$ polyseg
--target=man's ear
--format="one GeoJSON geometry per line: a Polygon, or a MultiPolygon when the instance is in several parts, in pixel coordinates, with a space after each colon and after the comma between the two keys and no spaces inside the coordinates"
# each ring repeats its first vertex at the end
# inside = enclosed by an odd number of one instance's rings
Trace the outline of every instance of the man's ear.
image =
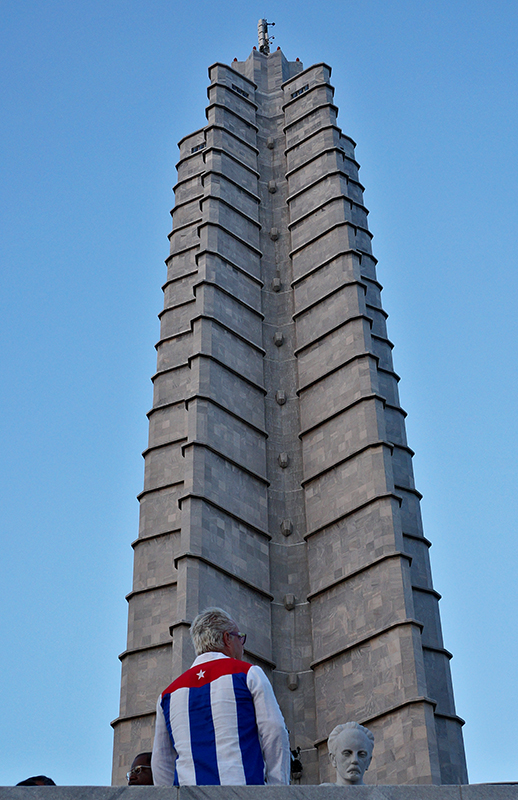
{"type": "Polygon", "coordinates": [[[331,763],[334,768],[336,768],[336,757],[334,753],[335,752],[329,752],[329,756],[331,763]]]}
{"type": "Polygon", "coordinates": [[[372,751],[371,754],[369,758],[368,762],[366,766],[365,771],[367,771],[369,767],[372,760],[372,751]]]}
{"type": "Polygon", "coordinates": [[[225,655],[230,656],[231,654],[229,650],[229,649],[231,645],[231,639],[230,635],[228,631],[225,631],[222,636],[223,646],[222,651],[225,655]]]}

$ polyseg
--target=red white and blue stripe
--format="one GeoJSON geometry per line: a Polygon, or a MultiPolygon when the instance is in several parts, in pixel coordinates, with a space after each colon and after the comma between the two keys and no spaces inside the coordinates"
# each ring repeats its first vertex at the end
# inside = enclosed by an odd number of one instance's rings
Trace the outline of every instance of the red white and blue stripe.
{"type": "Polygon", "coordinates": [[[269,682],[261,669],[248,663],[227,657],[220,653],[206,653],[196,659],[193,666],[172,683],[160,696],[157,706],[157,721],[153,754],[153,772],[156,785],[261,785],[266,783],[288,783],[289,755],[288,738],[283,719],[269,682]]]}

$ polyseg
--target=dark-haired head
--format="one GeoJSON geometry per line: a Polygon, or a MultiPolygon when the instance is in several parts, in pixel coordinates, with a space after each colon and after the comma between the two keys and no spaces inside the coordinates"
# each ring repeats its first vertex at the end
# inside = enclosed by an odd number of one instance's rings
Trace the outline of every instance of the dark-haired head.
{"type": "Polygon", "coordinates": [[[34,776],[27,779],[16,784],[18,786],[56,786],[55,782],[50,778],[44,775],[40,775],[38,776],[34,776]]]}

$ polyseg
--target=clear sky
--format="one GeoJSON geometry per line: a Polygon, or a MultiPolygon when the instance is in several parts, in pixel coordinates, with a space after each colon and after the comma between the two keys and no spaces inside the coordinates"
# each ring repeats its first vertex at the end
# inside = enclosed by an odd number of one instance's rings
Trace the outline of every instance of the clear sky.
{"type": "Polygon", "coordinates": [[[120,665],[117,657],[126,647],[126,600],[132,582],[132,540],[136,538],[147,422],[162,297],[178,139],[205,124],[207,67],[215,61],[245,60],[256,41],[257,19],[266,16],[277,23],[273,31],[288,60],[330,63],[341,128],[355,139],[383,294],[408,433],[431,553],[435,587],[440,593],[445,646],[453,652],[452,669],[458,714],[462,717],[471,782],[518,780],[515,738],[518,715],[516,550],[517,344],[518,92],[517,67],[518,6],[514,0],[329,0],[325,3],[190,0],[4,0],[2,7],[0,107],[1,402],[1,677],[2,762],[0,784],[11,785],[32,774],[47,773],[59,784],[110,784],[113,719],[118,715],[120,665]]]}

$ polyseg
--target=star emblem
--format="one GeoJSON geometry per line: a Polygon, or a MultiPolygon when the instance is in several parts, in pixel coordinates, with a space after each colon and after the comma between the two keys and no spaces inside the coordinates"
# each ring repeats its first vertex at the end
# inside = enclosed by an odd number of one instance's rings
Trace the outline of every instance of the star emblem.
{"type": "Polygon", "coordinates": [[[198,679],[202,679],[204,677],[205,673],[203,670],[200,670],[199,674],[198,672],[197,675],[198,679]]]}

